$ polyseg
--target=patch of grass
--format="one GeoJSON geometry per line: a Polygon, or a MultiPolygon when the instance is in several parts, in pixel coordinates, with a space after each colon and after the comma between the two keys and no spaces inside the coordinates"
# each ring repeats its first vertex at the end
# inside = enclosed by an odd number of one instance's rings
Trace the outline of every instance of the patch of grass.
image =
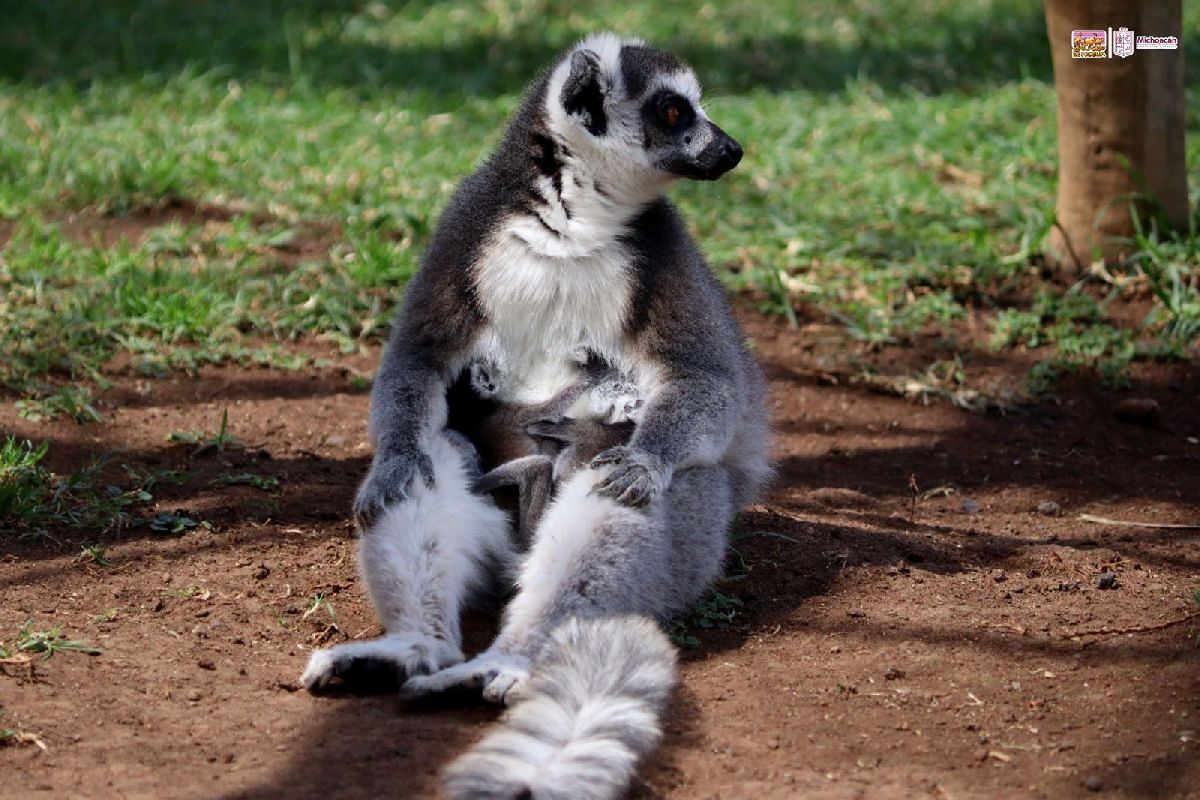
{"type": "Polygon", "coordinates": [[[50,489],[49,473],[39,464],[48,452],[48,443],[44,442],[36,445],[28,441],[19,441],[11,436],[6,438],[0,449],[0,525],[7,526],[17,524],[27,526],[41,515],[44,501],[50,489]]]}
{"type": "Polygon", "coordinates": [[[135,486],[148,493],[152,492],[162,485],[178,485],[184,483],[187,479],[187,472],[178,470],[121,465],[135,486]]]}
{"type": "Polygon", "coordinates": [[[107,454],[93,459],[82,467],[65,475],[56,475],[41,465],[50,448],[47,442],[37,444],[8,437],[0,445],[0,535],[11,534],[34,539],[49,537],[52,530],[63,529],[86,530],[92,535],[135,527],[152,522],[141,515],[137,510],[154,499],[150,489],[169,479],[177,479],[178,473],[167,471],[140,471],[124,465],[124,471],[132,480],[132,485],[124,487],[110,483],[103,477],[115,454],[107,454]]]}
{"type": "Polygon", "coordinates": [[[106,557],[106,546],[99,543],[83,544],[79,557],[80,559],[103,567],[109,567],[113,566],[112,562],[106,557]]]}
{"type": "MultiPolygon", "coordinates": [[[[1108,308],[1116,299],[1119,289],[1115,289],[1102,301],[1097,301],[1078,287],[1063,292],[1044,287],[1038,289],[1028,310],[1011,308],[998,311],[992,322],[991,349],[996,352],[1012,346],[1031,348],[1050,348],[1049,355],[1033,367],[1025,382],[1033,395],[1049,393],[1062,373],[1093,369],[1108,388],[1124,388],[1129,385],[1128,366],[1136,361],[1157,360],[1187,360],[1192,357],[1196,337],[1180,338],[1166,333],[1168,326],[1175,330],[1188,330],[1188,301],[1177,298],[1177,307],[1181,315],[1160,323],[1162,308],[1155,307],[1138,329],[1119,326],[1108,317],[1108,308]]],[[[1196,258],[1196,274],[1200,276],[1200,258],[1196,258]]]]}
{"type": "Polygon", "coordinates": [[[92,617],[92,621],[95,623],[107,623],[115,621],[119,614],[119,609],[116,607],[108,607],[92,617]]]}
{"type": "Polygon", "coordinates": [[[308,603],[302,615],[301,619],[307,619],[314,616],[324,616],[328,618],[328,626],[337,631],[341,631],[337,619],[334,607],[327,597],[318,592],[308,603]]]}
{"type": "MultiPolygon", "coordinates": [[[[1053,218],[1055,145],[1052,73],[1041,7],[1023,0],[762,2],[735,4],[593,4],[550,0],[418,3],[275,0],[181,4],[164,0],[46,0],[16,5],[6,13],[0,71],[0,242],[0,384],[26,398],[42,398],[41,380],[103,382],[105,365],[124,352],[134,373],[155,376],[226,360],[291,369],[308,362],[285,346],[300,337],[325,338],[347,352],[379,338],[454,186],[494,145],[525,84],[565,46],[595,29],[636,33],[687,58],[706,84],[708,112],[747,147],[743,165],[718,184],[683,184],[672,191],[707,255],[731,289],[753,291],[764,309],[798,322],[798,307],[831,319],[869,346],[906,342],[921,331],[947,335],[956,320],[1012,308],[1053,218]],[[99,234],[128,223],[128,242],[99,234]],[[82,209],[90,224],[54,222],[82,209]],[[172,223],[153,212],[183,209],[172,223]]],[[[1197,238],[1170,239],[1147,227],[1131,266],[1154,292],[1155,310],[1136,331],[1107,320],[1075,320],[1067,331],[1010,314],[996,323],[997,348],[1049,346],[1057,358],[1120,383],[1123,363],[1159,356],[1147,345],[1159,336],[1192,358],[1197,331],[1197,238]]],[[[1200,39],[1200,7],[1188,0],[1184,23],[1189,109],[1200,103],[1194,43],[1200,39]]],[[[1200,162],[1197,119],[1188,117],[1188,173],[1200,162]]]]}
{"type": "Polygon", "coordinates": [[[728,629],[744,604],[737,598],[713,589],[686,615],[671,621],[668,627],[668,633],[674,642],[680,647],[698,647],[701,641],[692,631],[699,630],[728,629]]]}
{"type": "Polygon", "coordinates": [[[198,527],[211,531],[212,527],[210,522],[194,519],[183,512],[161,511],[154,515],[148,522],[149,527],[154,533],[176,534],[185,533],[198,527]]]}
{"type": "Polygon", "coordinates": [[[51,658],[56,652],[76,652],[91,655],[98,655],[103,651],[82,641],[67,639],[62,633],[61,627],[44,630],[35,630],[32,620],[28,620],[18,633],[16,639],[16,652],[36,653],[40,654],[43,660],[51,658]]]}
{"type": "Polygon", "coordinates": [[[0,533],[16,533],[22,537],[37,538],[47,536],[49,527],[61,526],[96,529],[102,531],[126,527],[131,521],[130,508],[151,498],[139,489],[126,490],[102,483],[100,474],[107,462],[107,456],[94,459],[83,467],[64,476],[55,476],[40,464],[48,451],[48,443],[35,444],[8,436],[0,450],[0,533]]]}
{"type": "Polygon", "coordinates": [[[46,390],[46,394],[17,401],[16,406],[20,417],[35,421],[43,421],[65,415],[80,424],[101,422],[104,418],[95,407],[91,389],[85,386],[61,386],[46,390]]]}
{"type": "Polygon", "coordinates": [[[100,531],[119,530],[140,522],[133,512],[134,507],[152,500],[150,493],[139,487],[122,488],[103,481],[102,473],[111,456],[100,456],[64,477],[54,475],[40,464],[49,449],[47,442],[37,445],[9,437],[0,449],[0,534],[13,533],[34,539],[48,535],[48,528],[63,527],[100,531]]]}
{"type": "Polygon", "coordinates": [[[196,597],[202,600],[207,600],[211,594],[209,590],[204,588],[198,584],[194,583],[185,587],[174,590],[169,590],[162,592],[166,596],[189,598],[196,597]]]}
{"type": "Polygon", "coordinates": [[[247,485],[266,492],[274,491],[279,487],[280,483],[278,478],[271,476],[266,476],[253,473],[225,473],[210,481],[210,485],[219,486],[247,485]]]}
{"type": "Polygon", "coordinates": [[[189,431],[179,431],[171,432],[168,436],[168,442],[196,445],[193,456],[200,456],[215,452],[219,453],[229,449],[241,449],[245,446],[232,434],[228,422],[228,409],[222,413],[221,423],[217,431],[213,432],[189,431]]]}

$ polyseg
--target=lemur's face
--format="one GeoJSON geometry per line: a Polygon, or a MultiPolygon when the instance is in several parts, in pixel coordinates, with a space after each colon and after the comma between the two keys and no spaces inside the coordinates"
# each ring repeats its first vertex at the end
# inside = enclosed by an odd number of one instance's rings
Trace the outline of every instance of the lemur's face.
{"type": "Polygon", "coordinates": [[[638,172],[647,183],[661,183],[677,177],[714,181],[736,166],[743,155],[740,145],[707,117],[700,103],[700,87],[693,72],[673,55],[633,42],[623,42],[611,35],[601,35],[584,40],[552,74],[549,101],[551,125],[570,143],[595,153],[611,168],[634,178],[638,172]]]}

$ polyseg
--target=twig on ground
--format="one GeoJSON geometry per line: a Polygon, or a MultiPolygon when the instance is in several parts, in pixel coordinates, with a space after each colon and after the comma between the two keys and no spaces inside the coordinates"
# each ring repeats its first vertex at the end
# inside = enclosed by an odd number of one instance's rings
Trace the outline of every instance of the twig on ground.
{"type": "Polygon", "coordinates": [[[44,742],[38,735],[21,731],[11,731],[0,739],[0,744],[12,743],[13,744],[32,744],[39,748],[42,752],[48,752],[48,748],[44,742]]]}
{"type": "Polygon", "coordinates": [[[1151,625],[1134,626],[1122,628],[1107,628],[1075,632],[1063,635],[1066,640],[1088,636],[1113,636],[1138,633],[1154,632],[1185,623],[1191,620],[1200,619],[1200,612],[1193,612],[1179,618],[1151,625]]]}
{"type": "Polygon", "coordinates": [[[1083,521],[1115,526],[1157,529],[1175,529],[1200,530],[1200,523],[1158,523],[1135,521],[1118,520],[1087,514],[1079,514],[1078,519],[1083,521]]]}

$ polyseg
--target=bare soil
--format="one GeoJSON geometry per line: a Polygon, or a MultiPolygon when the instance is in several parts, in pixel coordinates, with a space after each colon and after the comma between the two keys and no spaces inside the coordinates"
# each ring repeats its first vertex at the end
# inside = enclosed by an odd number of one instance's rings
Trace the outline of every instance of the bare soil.
{"type": "MultiPolygon", "coordinates": [[[[970,414],[943,402],[924,405],[828,378],[825,355],[851,346],[819,324],[796,330],[745,311],[743,318],[771,378],[779,479],[762,503],[742,514],[723,592],[744,602],[728,629],[693,630],[701,645],[683,650],[682,676],[661,749],[648,761],[631,794],[636,798],[1200,797],[1200,609],[1189,598],[1200,586],[1200,529],[1128,527],[1080,520],[1079,514],[1153,523],[1200,524],[1200,374],[1184,364],[1139,366],[1134,389],[1115,394],[1081,378],[1062,388],[1059,401],[1003,416],[970,414]],[[1113,408],[1128,396],[1157,400],[1160,415],[1154,427],[1118,422],[1113,408]],[[1097,588],[1104,571],[1116,573],[1115,588],[1097,588]]],[[[146,527],[86,537],[64,531],[58,544],[0,541],[0,639],[10,643],[26,620],[101,647],[100,656],[69,653],[1,668],[0,725],[37,737],[0,748],[0,784],[8,797],[235,798],[435,798],[437,770],[489,729],[496,711],[482,706],[403,707],[391,695],[311,697],[295,682],[312,647],[379,633],[355,571],[355,541],[346,509],[370,456],[365,431],[368,398],[350,377],[373,367],[377,352],[339,361],[348,369],[288,373],[230,367],[207,368],[198,376],[144,382],[115,370],[99,426],[21,421],[8,399],[0,405],[0,430],[52,443],[51,467],[68,472],[92,455],[121,448],[114,464],[188,470],[185,484],[160,488],[147,512],[182,510],[213,525],[180,535],[155,534],[146,527]],[[244,448],[206,456],[165,440],[172,430],[216,429],[225,410],[244,448]],[[221,473],[251,471],[281,479],[276,492],[209,485],[221,473]],[[83,541],[108,541],[108,569],[76,558],[83,541]],[[318,593],[331,602],[337,622],[322,608],[304,615],[318,593]]],[[[932,343],[862,355],[884,371],[938,358],[932,343]]],[[[499,605],[491,600],[474,613],[469,645],[483,647],[499,605]]],[[[1027,365],[989,361],[981,352],[979,367],[1020,375],[1027,365]]]]}

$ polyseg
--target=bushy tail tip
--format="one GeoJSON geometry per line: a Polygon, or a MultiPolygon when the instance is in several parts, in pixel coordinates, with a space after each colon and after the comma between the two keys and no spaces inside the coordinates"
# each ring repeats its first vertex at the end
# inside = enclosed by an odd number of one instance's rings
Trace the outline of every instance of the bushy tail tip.
{"type": "Polygon", "coordinates": [[[654,622],[639,616],[586,620],[571,619],[556,630],[536,664],[529,683],[496,730],[446,769],[443,780],[448,795],[457,800],[612,800],[626,788],[640,759],[654,747],[661,735],[660,715],[676,680],[675,648],[654,622]]]}

